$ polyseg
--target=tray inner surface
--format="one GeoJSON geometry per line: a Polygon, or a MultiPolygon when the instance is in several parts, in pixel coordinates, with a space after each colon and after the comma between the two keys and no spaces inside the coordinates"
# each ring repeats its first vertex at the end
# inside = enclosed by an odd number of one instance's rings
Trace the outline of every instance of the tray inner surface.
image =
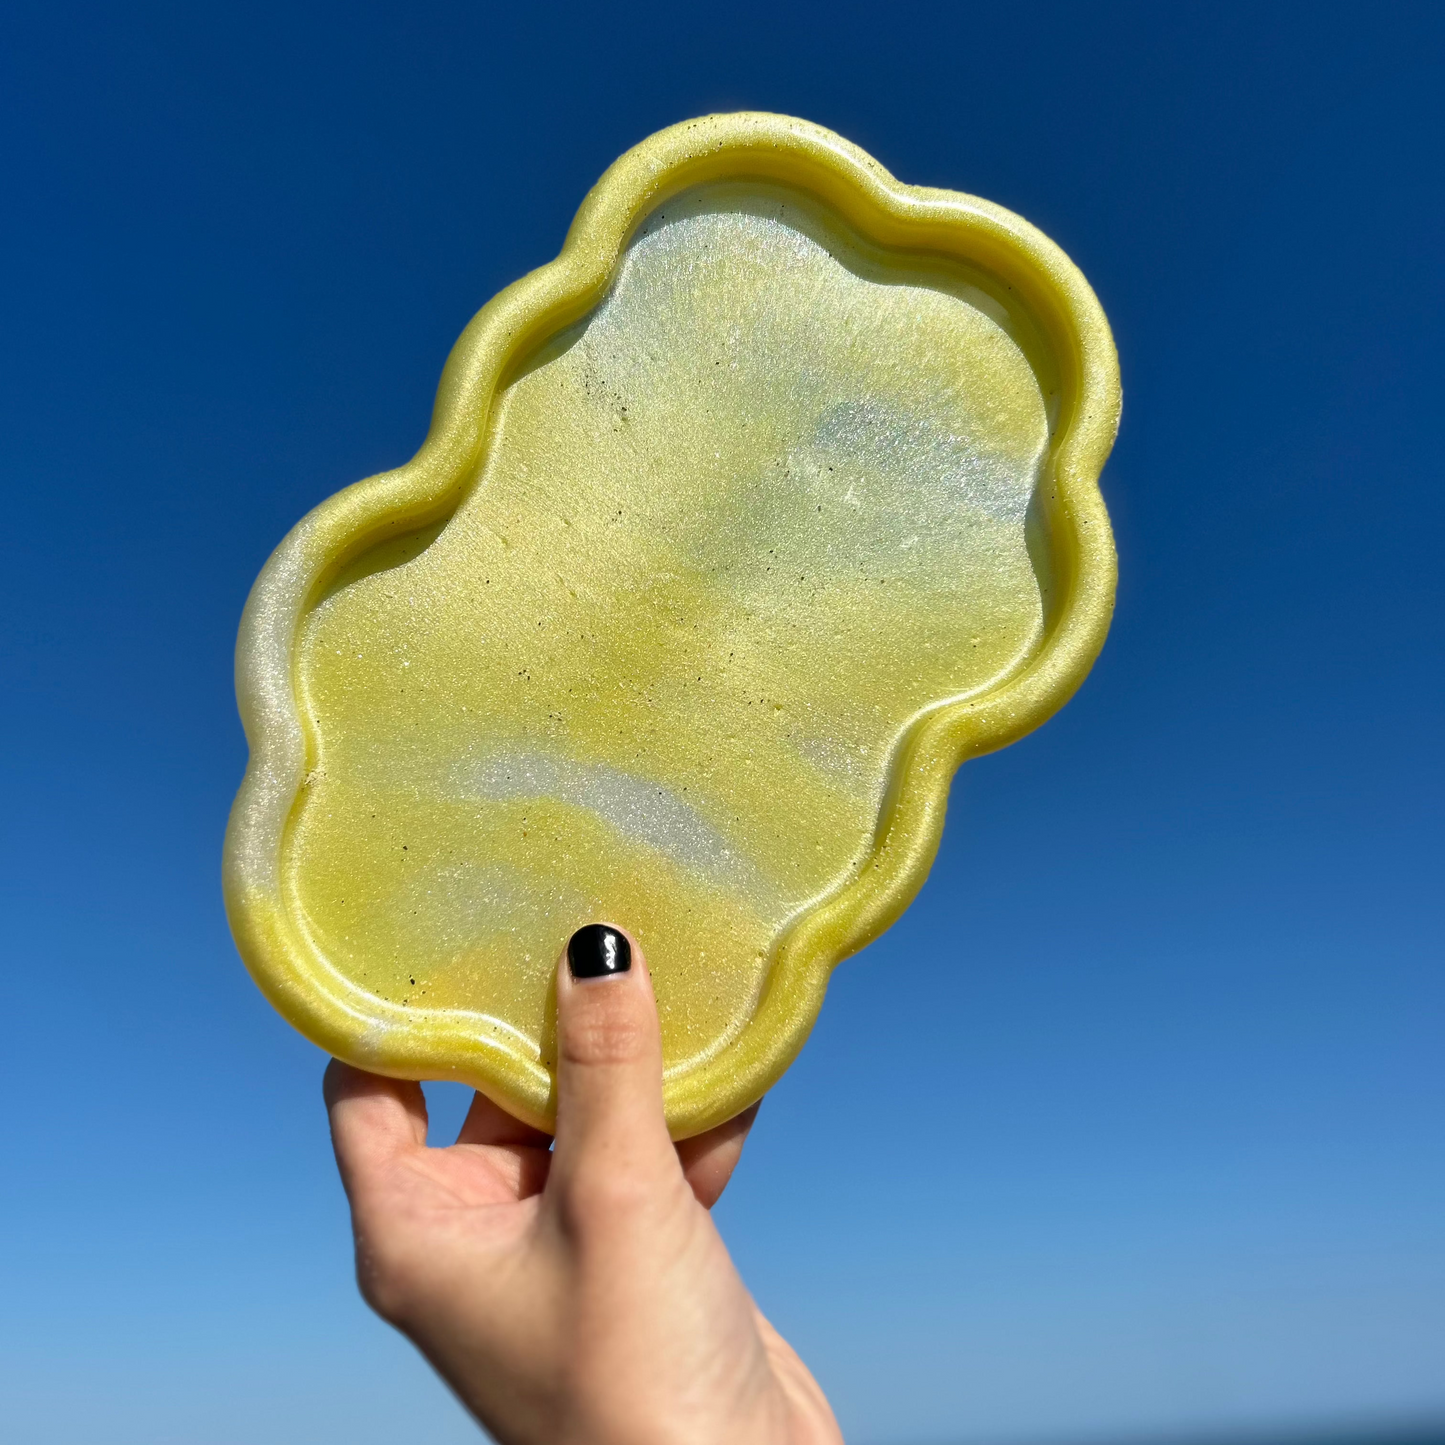
{"type": "Polygon", "coordinates": [[[627,247],[608,296],[588,318],[523,359],[497,398],[477,476],[448,522],[381,545],[351,564],[303,619],[296,657],[313,769],[287,828],[284,873],[293,911],[328,964],[371,993],[410,1008],[483,1014],[509,1029],[523,1054],[546,1061],[550,977],[564,941],[581,923],[605,918],[639,936],[655,976],[669,1069],[686,1069],[721,1049],[754,1009],[774,947],[790,916],[848,880],[870,850],[896,746],[926,710],[997,686],[1039,647],[1046,624],[1048,544],[1031,503],[1047,458],[1057,382],[1037,332],[1005,286],[957,262],[873,248],[800,191],[733,183],[686,192],[652,214],[627,247]]]}

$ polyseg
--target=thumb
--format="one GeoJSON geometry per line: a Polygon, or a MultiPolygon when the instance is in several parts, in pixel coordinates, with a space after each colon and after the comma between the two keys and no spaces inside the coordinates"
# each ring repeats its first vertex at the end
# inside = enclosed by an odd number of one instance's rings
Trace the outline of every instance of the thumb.
{"type": "Polygon", "coordinates": [[[608,924],[591,924],[574,934],[557,969],[557,1111],[554,1152],[548,1185],[570,1194],[576,1191],[625,1194],[654,1187],[666,1174],[681,1172],[665,1125],[662,1102],[662,1055],[657,1010],[644,957],[631,935],[608,924]]]}

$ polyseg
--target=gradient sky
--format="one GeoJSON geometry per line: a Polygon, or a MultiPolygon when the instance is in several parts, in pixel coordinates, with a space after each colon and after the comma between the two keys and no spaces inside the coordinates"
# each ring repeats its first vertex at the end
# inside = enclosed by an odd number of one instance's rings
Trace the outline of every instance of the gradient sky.
{"type": "MultiPolygon", "coordinates": [[[[0,578],[6,1018],[0,1177],[0,1437],[40,1445],[369,1445],[476,1438],[425,1366],[354,1297],[343,1203],[324,1137],[319,1054],[270,1011],[236,960],[219,902],[220,833],[245,757],[231,693],[231,644],[248,585],[288,526],[337,487],[407,459],[422,439],[441,362],[464,323],[498,288],[554,256],[581,196],[616,154],[658,127],[710,110],[760,108],[805,115],[860,143],[905,181],[973,191],[1021,212],[1069,250],[1114,322],[1126,386],[1124,430],[1103,482],[1122,553],[1119,610],[1105,653],[1077,699],[1039,734],[961,773],[935,873],[902,924],[838,972],[814,1040],[769,1101],[720,1220],[747,1281],[818,1373],[858,1445],[1035,1440],[1445,1416],[1445,981],[1442,977],[1441,558],[1443,11],[1437,5],[905,5],[547,6],[315,4],[85,6],[12,0],[0,25],[0,454],[8,527],[0,578]]],[[[456,1123],[459,1091],[437,1090],[438,1120],[456,1123]]]]}

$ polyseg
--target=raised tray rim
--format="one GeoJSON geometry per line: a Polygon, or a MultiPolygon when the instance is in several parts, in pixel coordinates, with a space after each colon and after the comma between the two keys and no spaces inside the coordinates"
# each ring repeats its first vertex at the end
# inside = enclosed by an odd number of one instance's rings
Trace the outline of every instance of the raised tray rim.
{"type": "Polygon", "coordinates": [[[479,459],[493,402],[518,357],[590,312],[605,295],[625,246],[642,219],[678,192],[713,181],[750,179],[798,186],[827,203],[866,238],[888,248],[927,252],[980,266],[1017,290],[1055,356],[1062,398],[1040,493],[1058,587],[1044,641],[1025,666],[992,691],[926,711],[911,725],[898,750],[869,856],[851,880],[794,916],[778,943],[756,1011],[730,1043],[692,1070],[671,1072],[663,1084],[669,1128],[680,1139],[719,1124],[763,1095],[797,1055],[817,1016],[832,968],[895,922],[921,886],[939,846],[952,774],[963,760],[1007,745],[1043,722],[1073,696],[1103,644],[1113,609],[1117,562],[1098,478],[1117,433],[1121,398],[1116,352],[1105,315],[1087,282],[1061,249],[1030,224],[1000,206],[961,193],[903,185],[860,149],[820,126],[787,116],[744,112],[690,120],[653,134],[615,161],[583,200],[558,257],[500,292],[469,322],[444,365],[428,436],[411,462],[343,489],[309,512],[278,545],[253,587],[243,614],[236,651],[236,690],[251,756],[226,831],[222,886],[233,937],[252,978],[281,1014],[321,1048],[362,1068],[396,1077],[457,1079],[472,1084],[525,1121],[548,1128],[554,1116],[553,1076],[518,1048],[515,1034],[481,1015],[401,1008],[362,991],[316,954],[288,910],[281,866],[286,827],[308,776],[308,737],[296,696],[296,639],[304,613],[340,566],[386,537],[440,520],[456,506],[479,459]]]}

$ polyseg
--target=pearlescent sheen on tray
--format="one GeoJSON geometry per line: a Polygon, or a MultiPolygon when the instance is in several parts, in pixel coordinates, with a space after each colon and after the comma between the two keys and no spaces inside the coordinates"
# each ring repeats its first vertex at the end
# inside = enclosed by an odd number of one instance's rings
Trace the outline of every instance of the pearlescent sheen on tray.
{"type": "MultiPolygon", "coordinates": [[[[588,921],[624,925],[645,949],[661,1009],[669,1122],[678,1136],[709,1127],[759,1097],[802,1046],[833,965],[893,921],[927,874],[956,764],[1022,735],[1068,699],[1102,644],[1112,604],[1114,555],[1096,481],[1117,427],[1119,388],[1109,329],[1090,290],[1057,248],[1009,212],[962,195],[904,187],[836,135],[788,118],[739,114],[672,127],[622,157],[586,200],[560,259],[506,290],[473,321],[448,362],[429,439],[414,462],[338,494],[297,525],[260,576],[242,625],[237,679],[253,757],[227,834],[226,895],[241,954],[279,1009],[323,1048],[380,1073],[467,1080],[528,1121],[550,1121],[552,972],[570,934],[588,921]]],[[[872,1069],[896,1067],[881,1042],[872,1069]]]]}

